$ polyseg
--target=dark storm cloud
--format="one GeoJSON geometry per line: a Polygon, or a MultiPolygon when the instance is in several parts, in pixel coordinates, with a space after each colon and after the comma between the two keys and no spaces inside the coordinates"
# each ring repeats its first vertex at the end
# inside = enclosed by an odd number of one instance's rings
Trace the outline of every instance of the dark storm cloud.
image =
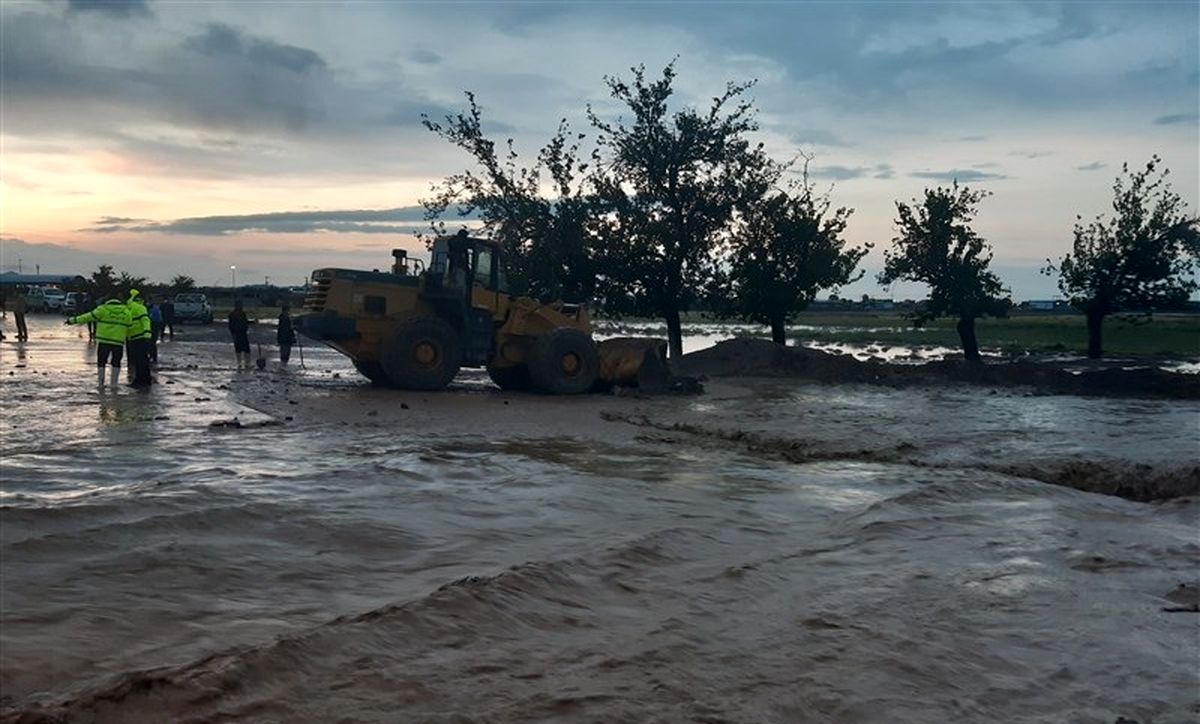
{"type": "Polygon", "coordinates": [[[241,31],[222,23],[210,23],[203,34],[186,38],[184,48],[209,56],[228,56],[243,59],[256,66],[281,68],[297,73],[303,73],[316,69],[325,69],[328,63],[318,54],[311,50],[244,35],[241,31]]]}
{"type": "Polygon", "coordinates": [[[105,217],[98,220],[94,226],[80,231],[108,233],[117,232],[151,232],[182,235],[221,236],[246,232],[275,233],[309,233],[314,232],[412,234],[430,230],[424,219],[424,209],[421,205],[388,209],[326,210],[279,212],[239,215],[226,215],[186,218],[163,222],[105,217]]]}
{"type": "Polygon", "coordinates": [[[1105,168],[1107,164],[1100,161],[1094,161],[1094,162],[1076,167],[1076,170],[1083,171],[1093,171],[1105,168]]]}
{"type": "Polygon", "coordinates": [[[853,145],[830,131],[819,129],[809,129],[795,132],[792,136],[793,142],[800,146],[814,146],[847,147],[853,145]]]}
{"type": "Polygon", "coordinates": [[[873,166],[865,166],[851,167],[834,165],[826,166],[815,166],[809,169],[808,174],[811,178],[837,180],[847,180],[868,177],[880,179],[889,179],[894,177],[894,169],[888,164],[878,164],[873,166]]]}
{"type": "Polygon", "coordinates": [[[16,134],[88,133],[109,136],[126,124],[161,120],[179,128],[271,137],[283,131],[293,134],[325,134],[335,141],[355,138],[355,131],[381,130],[401,125],[419,131],[419,113],[443,114],[449,111],[402,84],[395,74],[376,84],[353,84],[345,74],[336,74],[326,59],[315,50],[262,37],[224,23],[208,23],[182,39],[153,47],[111,49],[88,25],[46,12],[8,12],[0,30],[3,34],[3,77],[6,129],[16,134]]]}
{"type": "Polygon", "coordinates": [[[910,173],[910,177],[947,182],[972,182],[1007,179],[1011,177],[1003,174],[980,171],[976,169],[953,169],[945,171],[915,171],[910,173]]]}
{"type": "Polygon", "coordinates": [[[418,49],[409,54],[409,58],[416,63],[431,65],[441,63],[443,60],[442,56],[433,51],[425,49],[418,49]]]}
{"type": "Polygon", "coordinates": [[[1194,113],[1178,114],[1166,115],[1159,117],[1154,120],[1154,124],[1159,125],[1193,125],[1200,121],[1200,114],[1194,113]]]}
{"type": "Polygon", "coordinates": [[[106,15],[115,18],[151,17],[153,14],[145,0],[68,0],[68,11],[74,13],[96,13],[106,15]]]}

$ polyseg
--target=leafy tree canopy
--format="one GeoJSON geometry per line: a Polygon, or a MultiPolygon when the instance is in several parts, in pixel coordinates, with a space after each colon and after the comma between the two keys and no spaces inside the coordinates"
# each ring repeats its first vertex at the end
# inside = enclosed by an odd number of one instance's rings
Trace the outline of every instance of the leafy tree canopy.
{"type": "Polygon", "coordinates": [[[885,251],[885,267],[878,277],[881,284],[887,285],[899,280],[923,283],[929,288],[929,296],[908,315],[916,327],[940,316],[958,316],[957,328],[966,360],[976,362],[981,360],[975,330],[975,320],[980,316],[1005,316],[1011,304],[997,276],[988,268],[992,257],[990,245],[971,228],[979,203],[990,194],[960,186],[955,182],[951,188],[926,189],[924,199],[908,204],[897,202],[899,235],[893,238],[891,249],[885,251]]]}
{"type": "Polygon", "coordinates": [[[841,207],[834,209],[828,193],[818,193],[807,176],[807,159],[802,177],[787,187],[747,205],[737,221],[733,235],[730,271],[731,295],[741,316],[755,322],[771,325],[773,338],[777,343],[784,344],[784,325],[791,315],[805,308],[821,289],[836,288],[861,278],[863,271],[855,272],[859,262],[872,246],[848,247],[844,234],[852,209],[841,207]]]}
{"type": "Polygon", "coordinates": [[[686,107],[672,112],[670,105],[676,71],[672,62],[656,80],[647,78],[644,66],[632,68],[632,81],[606,77],[610,93],[632,116],[610,120],[589,106],[589,120],[599,132],[595,157],[598,168],[592,179],[604,212],[601,218],[602,285],[608,307],[665,316],[672,356],[682,353],[680,313],[693,305],[720,274],[719,242],[728,237],[735,210],[749,199],[760,198],[781,175],[786,165],[774,163],[749,136],[758,128],[752,103],[744,97],[754,83],[732,83],[704,109],[686,107]]]}
{"type": "Polygon", "coordinates": [[[1113,216],[1106,218],[1100,216],[1085,224],[1080,216],[1075,226],[1072,252],[1061,258],[1057,264],[1059,289],[1072,305],[1085,312],[1103,315],[1130,310],[1147,311],[1176,305],[1186,300],[1197,288],[1194,272],[1200,253],[1200,227],[1196,218],[1188,215],[1186,206],[1167,181],[1169,171],[1160,167],[1161,159],[1156,155],[1139,171],[1131,173],[1127,163],[1114,183],[1113,216]]]}
{"type": "Polygon", "coordinates": [[[914,200],[912,205],[897,201],[899,235],[892,240],[893,247],[885,251],[885,266],[878,278],[881,284],[888,285],[900,280],[922,283],[929,287],[929,298],[918,305],[911,317],[917,325],[941,316],[979,317],[984,316],[1003,316],[1011,304],[998,278],[988,267],[992,258],[991,246],[971,228],[979,203],[990,194],[985,191],[974,191],[955,182],[952,188],[925,189],[924,200],[914,200]]]}

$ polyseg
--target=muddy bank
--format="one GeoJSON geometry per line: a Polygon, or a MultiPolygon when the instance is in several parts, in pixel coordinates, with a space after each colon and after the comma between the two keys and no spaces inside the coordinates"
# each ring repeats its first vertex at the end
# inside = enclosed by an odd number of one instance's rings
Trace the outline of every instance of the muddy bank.
{"type": "Polygon", "coordinates": [[[950,382],[996,387],[1030,388],[1039,393],[1124,397],[1156,397],[1176,399],[1200,399],[1200,376],[1170,372],[1155,368],[1085,370],[1076,372],[1064,370],[1060,365],[1024,360],[971,364],[958,360],[941,360],[918,365],[899,365],[870,360],[860,361],[848,355],[839,355],[805,347],[782,347],[763,339],[740,338],[721,342],[707,349],[685,355],[675,366],[675,372],[684,375],[719,377],[784,377],[824,382],[877,384],[890,386],[933,385],[950,382]]]}
{"type": "Polygon", "coordinates": [[[872,445],[870,436],[840,444],[766,435],[739,429],[720,429],[682,421],[655,421],[646,416],[608,412],[602,413],[605,419],[651,429],[663,434],[642,436],[643,441],[664,444],[684,444],[729,445],[763,458],[803,464],[819,462],[902,464],[917,467],[939,467],[968,468],[1031,479],[1088,492],[1114,496],[1138,502],[1151,502],[1200,496],[1200,466],[1167,460],[1154,464],[1125,461],[1099,461],[1072,459],[1013,461],[980,456],[968,461],[961,458],[939,459],[924,446],[905,441],[894,444],[872,445]]]}

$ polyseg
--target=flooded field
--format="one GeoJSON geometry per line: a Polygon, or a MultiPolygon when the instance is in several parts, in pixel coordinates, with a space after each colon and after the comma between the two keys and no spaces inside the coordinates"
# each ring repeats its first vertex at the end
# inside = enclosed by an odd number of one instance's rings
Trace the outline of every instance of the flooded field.
{"type": "Polygon", "coordinates": [[[713,381],[701,396],[644,399],[603,396],[557,399],[497,391],[482,374],[466,371],[446,394],[371,389],[338,354],[306,347],[287,370],[238,371],[222,328],[187,327],[160,348],[159,384],[149,391],[98,389],[87,340],[49,318],[33,319],[29,344],[0,343],[4,433],[0,438],[0,721],[372,721],[1041,722],[1194,722],[1200,715],[1200,538],[1200,500],[1192,496],[1145,504],[1073,489],[1073,476],[1195,477],[1200,402],[1039,396],[955,386],[898,389],[771,380],[713,381]]]}

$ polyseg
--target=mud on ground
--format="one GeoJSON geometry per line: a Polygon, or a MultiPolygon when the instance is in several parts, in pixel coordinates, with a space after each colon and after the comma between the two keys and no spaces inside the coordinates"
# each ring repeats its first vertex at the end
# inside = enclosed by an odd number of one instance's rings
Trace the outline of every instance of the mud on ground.
{"type": "Polygon", "coordinates": [[[712,347],[685,355],[674,367],[677,374],[714,377],[782,377],[819,382],[876,384],[895,387],[957,383],[989,387],[1020,388],[1046,394],[1127,397],[1157,397],[1179,399],[1200,399],[1200,375],[1171,372],[1152,367],[1069,370],[1059,363],[1028,360],[992,361],[974,364],[959,360],[944,360],[915,365],[899,365],[880,361],[864,360],[805,347],[784,347],[763,339],[739,338],[721,342],[712,347]]]}

